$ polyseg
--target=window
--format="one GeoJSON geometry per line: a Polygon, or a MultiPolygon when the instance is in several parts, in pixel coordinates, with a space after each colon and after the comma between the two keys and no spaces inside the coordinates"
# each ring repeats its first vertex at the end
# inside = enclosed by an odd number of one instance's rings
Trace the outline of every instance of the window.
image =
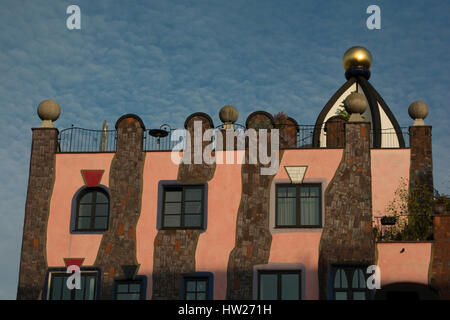
{"type": "Polygon", "coordinates": [[[145,291],[146,283],[143,279],[139,279],[138,275],[135,280],[115,280],[114,287],[114,299],[119,300],[145,300],[145,291]]]}
{"type": "Polygon", "coordinates": [[[210,283],[211,279],[208,277],[194,277],[184,276],[183,279],[183,286],[184,290],[183,295],[183,299],[188,300],[203,300],[212,299],[210,289],[210,283]]]}
{"type": "Polygon", "coordinates": [[[52,272],[49,274],[50,282],[50,289],[48,292],[48,300],[94,300],[96,297],[98,272],[94,271],[90,272],[83,272],[83,270],[80,274],[80,289],[69,289],[67,286],[67,281],[71,274],[63,272],[52,272]]]}
{"type": "Polygon", "coordinates": [[[280,271],[259,271],[258,276],[258,300],[301,300],[301,270],[292,270],[280,271]]]}
{"type": "Polygon", "coordinates": [[[106,191],[101,188],[86,188],[80,192],[77,198],[77,203],[75,225],[74,231],[104,231],[108,229],[109,209],[109,197],[106,191]]]}
{"type": "Polygon", "coordinates": [[[162,217],[162,228],[168,229],[173,228],[196,229],[203,228],[204,222],[204,185],[175,186],[164,186],[162,217]]]}
{"type": "Polygon", "coordinates": [[[333,285],[332,300],[366,300],[371,299],[372,290],[367,289],[366,282],[369,275],[366,272],[367,266],[333,266],[331,270],[333,278],[333,285]]]}
{"type": "Polygon", "coordinates": [[[321,184],[280,184],[276,186],[276,227],[280,228],[293,227],[297,228],[312,227],[321,227],[322,223],[321,196],[321,184]]]}

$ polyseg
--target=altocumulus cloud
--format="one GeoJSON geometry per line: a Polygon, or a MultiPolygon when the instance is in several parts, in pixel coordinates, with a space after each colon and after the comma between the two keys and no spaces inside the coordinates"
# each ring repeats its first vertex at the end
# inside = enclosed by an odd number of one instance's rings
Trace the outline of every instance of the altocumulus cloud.
{"type": "Polygon", "coordinates": [[[244,123],[248,114],[259,109],[274,113],[283,110],[302,124],[313,124],[324,104],[345,80],[340,58],[348,47],[359,44],[371,50],[374,60],[371,81],[387,102],[403,127],[412,123],[407,114],[408,105],[415,100],[424,100],[431,108],[426,122],[433,126],[433,144],[436,188],[449,194],[450,180],[447,168],[449,162],[448,115],[450,61],[444,58],[449,51],[449,30],[446,14],[450,9],[449,2],[444,0],[426,4],[420,1],[381,2],[382,30],[368,31],[365,26],[367,4],[360,1],[335,2],[321,1],[123,1],[76,1],[82,12],[81,31],[66,30],[66,9],[72,1],[14,1],[2,0],[0,4],[0,105],[2,113],[0,119],[0,171],[3,181],[0,187],[1,210],[0,219],[0,299],[15,299],[16,291],[31,142],[31,128],[40,125],[36,110],[39,101],[49,98],[59,101],[63,114],[56,124],[60,129],[75,125],[93,129],[100,128],[103,120],[107,120],[111,127],[123,113],[137,113],[149,128],[168,123],[174,127],[182,126],[186,116],[195,111],[208,112],[219,125],[218,109],[225,104],[234,104],[240,112],[239,122],[244,123]]]}

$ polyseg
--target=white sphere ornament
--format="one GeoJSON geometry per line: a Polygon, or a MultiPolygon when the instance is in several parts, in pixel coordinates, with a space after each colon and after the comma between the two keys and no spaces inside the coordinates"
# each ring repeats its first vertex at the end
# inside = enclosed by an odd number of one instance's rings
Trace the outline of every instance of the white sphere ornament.
{"type": "Polygon", "coordinates": [[[427,116],[429,112],[428,106],[422,101],[416,101],[412,103],[411,104],[408,109],[409,116],[414,120],[414,122],[413,126],[423,126],[425,125],[424,120],[427,116]]]}
{"type": "Polygon", "coordinates": [[[347,97],[344,101],[344,107],[346,111],[350,114],[349,122],[361,122],[364,120],[362,119],[361,114],[365,112],[367,110],[368,104],[367,100],[364,95],[360,93],[354,92],[347,96],[347,97]]]}

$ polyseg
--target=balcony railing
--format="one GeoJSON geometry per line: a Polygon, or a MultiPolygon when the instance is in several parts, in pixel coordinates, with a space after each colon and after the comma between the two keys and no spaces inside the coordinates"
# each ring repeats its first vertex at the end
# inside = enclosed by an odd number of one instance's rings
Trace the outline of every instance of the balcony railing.
{"type": "MultiPolygon", "coordinates": [[[[74,127],[63,129],[59,134],[58,141],[58,152],[65,153],[73,153],[88,152],[92,153],[101,152],[115,152],[116,148],[116,130],[94,130],[74,127]]],[[[143,151],[169,151],[179,144],[183,138],[179,136],[174,138],[174,130],[169,127],[167,136],[158,138],[150,135],[148,130],[144,131],[143,144],[143,151]],[[177,138],[174,142],[171,140],[177,138]]],[[[299,125],[297,128],[297,136],[295,148],[313,148],[314,125],[299,125]]],[[[391,129],[381,131],[382,140],[383,144],[382,148],[399,148],[396,132],[391,129]]],[[[410,139],[406,139],[408,133],[405,128],[401,128],[406,143],[410,139]]],[[[243,131],[246,127],[234,124],[235,130],[243,131]]],[[[220,126],[215,129],[219,130],[223,127],[220,126]]],[[[372,130],[371,136],[372,138],[374,133],[372,130]]]]}

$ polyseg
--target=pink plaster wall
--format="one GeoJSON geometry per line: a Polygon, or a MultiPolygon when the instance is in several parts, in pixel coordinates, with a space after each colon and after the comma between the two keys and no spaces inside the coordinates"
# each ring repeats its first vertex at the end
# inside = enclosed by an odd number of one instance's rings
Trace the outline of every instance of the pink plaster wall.
{"type": "Polygon", "coordinates": [[[198,243],[196,253],[196,270],[200,272],[214,272],[214,299],[225,299],[226,297],[228,259],[231,251],[235,245],[235,234],[238,208],[240,203],[242,187],[241,180],[241,164],[217,164],[214,176],[212,180],[208,182],[208,207],[207,228],[205,232],[201,234],[198,243]]]}
{"type": "Polygon", "coordinates": [[[431,256],[431,242],[425,242],[421,243],[377,243],[378,253],[378,260],[377,264],[380,268],[381,276],[381,289],[385,285],[398,282],[412,282],[424,284],[428,284],[428,274],[431,256]],[[406,250],[402,253],[399,252],[404,248],[406,250]]]}
{"type": "Polygon", "coordinates": [[[143,180],[143,188],[141,208],[141,214],[136,229],[136,252],[137,260],[140,265],[138,274],[143,275],[147,275],[147,299],[151,299],[152,293],[152,279],[153,267],[154,241],[157,234],[157,214],[158,192],[158,184],[160,180],[177,180],[178,166],[173,163],[171,159],[171,152],[147,152],[144,165],[143,180]]]}
{"type": "Polygon", "coordinates": [[[371,163],[372,185],[372,196],[373,216],[382,216],[386,214],[385,207],[392,201],[395,192],[400,185],[401,178],[404,178],[406,183],[408,183],[410,163],[410,149],[371,149],[371,163]]]}
{"type": "Polygon", "coordinates": [[[49,267],[59,267],[64,266],[63,258],[69,257],[80,258],[85,258],[83,266],[93,265],[96,258],[102,235],[100,234],[70,234],[70,228],[71,206],[73,196],[81,187],[85,185],[81,173],[81,169],[98,169],[105,170],[100,183],[106,186],[109,186],[109,172],[112,159],[114,155],[113,153],[83,154],[70,153],[72,154],[56,154],[56,167],[55,182],[51,199],[49,217],[47,229],[47,262],[49,267]]]}
{"type": "MultiPolygon", "coordinates": [[[[322,229],[307,230],[295,232],[277,233],[272,233],[272,242],[270,254],[269,263],[302,263],[305,267],[305,286],[306,294],[305,299],[310,300],[318,299],[318,278],[317,274],[319,254],[319,246],[322,229]]],[[[327,186],[333,177],[341,160],[343,149],[307,149],[303,150],[285,150],[278,172],[274,179],[274,184],[279,179],[289,179],[284,166],[308,166],[304,179],[325,179],[327,186]]],[[[271,204],[271,215],[274,215],[275,206],[271,204]]]]}

